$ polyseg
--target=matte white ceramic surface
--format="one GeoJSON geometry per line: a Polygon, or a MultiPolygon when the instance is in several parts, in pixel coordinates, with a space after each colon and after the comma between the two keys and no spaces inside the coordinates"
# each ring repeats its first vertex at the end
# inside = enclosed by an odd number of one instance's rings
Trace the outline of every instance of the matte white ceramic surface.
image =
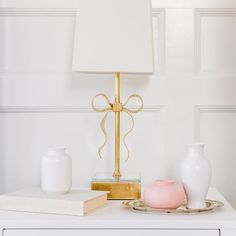
{"type": "Polygon", "coordinates": [[[65,193],[69,191],[71,187],[72,183],[72,162],[70,156],[67,155],[64,147],[57,147],[55,148],[49,148],[48,150],[48,154],[42,158],[41,175],[41,187],[44,192],[53,193],[65,193]]]}
{"type": "Polygon", "coordinates": [[[211,167],[210,163],[204,156],[204,144],[200,143],[194,143],[189,146],[188,154],[185,160],[183,161],[181,169],[181,176],[184,187],[186,192],[187,200],[187,208],[205,208],[206,206],[205,200],[210,185],[211,177],[211,167]]]}

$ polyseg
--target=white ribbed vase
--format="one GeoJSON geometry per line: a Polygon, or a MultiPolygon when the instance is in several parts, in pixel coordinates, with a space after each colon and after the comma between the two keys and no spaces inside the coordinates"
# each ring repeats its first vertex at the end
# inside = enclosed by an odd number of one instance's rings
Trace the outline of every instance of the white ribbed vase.
{"type": "Polygon", "coordinates": [[[42,158],[41,169],[41,188],[44,192],[51,193],[64,193],[68,192],[71,188],[72,182],[72,162],[70,156],[67,155],[64,147],[56,147],[54,148],[49,148],[48,151],[47,155],[42,158]]]}
{"type": "Polygon", "coordinates": [[[205,202],[207,193],[210,185],[211,177],[211,166],[209,160],[206,159],[204,155],[204,143],[195,143],[190,145],[189,146],[188,155],[184,160],[181,167],[181,177],[185,190],[187,198],[187,208],[193,209],[200,208],[205,208],[206,204],[205,202]]]}

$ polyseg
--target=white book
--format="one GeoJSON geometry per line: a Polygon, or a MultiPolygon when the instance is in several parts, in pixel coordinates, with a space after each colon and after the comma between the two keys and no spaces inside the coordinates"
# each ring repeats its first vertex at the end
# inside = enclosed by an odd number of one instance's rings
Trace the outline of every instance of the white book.
{"type": "Polygon", "coordinates": [[[16,192],[0,195],[0,210],[21,211],[27,212],[46,213],[57,214],[72,215],[76,215],[81,216],[92,210],[93,210],[107,203],[107,192],[103,191],[95,191],[80,189],[72,189],[69,193],[63,194],[49,194],[44,192],[39,188],[31,188],[29,189],[24,189],[16,192]]]}

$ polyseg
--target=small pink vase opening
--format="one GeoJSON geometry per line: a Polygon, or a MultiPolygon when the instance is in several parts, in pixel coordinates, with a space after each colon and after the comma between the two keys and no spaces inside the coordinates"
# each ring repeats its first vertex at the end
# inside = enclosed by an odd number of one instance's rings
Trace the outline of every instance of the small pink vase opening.
{"type": "Polygon", "coordinates": [[[158,180],[145,189],[144,196],[144,203],[148,206],[153,208],[164,209],[175,209],[181,206],[185,201],[185,194],[184,189],[182,185],[177,183],[173,180],[158,180]]]}

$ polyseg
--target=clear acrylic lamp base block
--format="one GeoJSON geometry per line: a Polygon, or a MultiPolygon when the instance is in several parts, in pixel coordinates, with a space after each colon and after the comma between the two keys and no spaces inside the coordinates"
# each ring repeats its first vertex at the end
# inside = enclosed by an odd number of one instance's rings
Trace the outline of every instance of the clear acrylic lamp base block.
{"type": "Polygon", "coordinates": [[[141,198],[141,179],[139,174],[123,174],[121,177],[117,178],[113,177],[112,173],[99,173],[94,176],[94,177],[91,182],[91,189],[94,190],[107,191],[111,192],[108,195],[108,199],[139,199],[141,198]]]}

